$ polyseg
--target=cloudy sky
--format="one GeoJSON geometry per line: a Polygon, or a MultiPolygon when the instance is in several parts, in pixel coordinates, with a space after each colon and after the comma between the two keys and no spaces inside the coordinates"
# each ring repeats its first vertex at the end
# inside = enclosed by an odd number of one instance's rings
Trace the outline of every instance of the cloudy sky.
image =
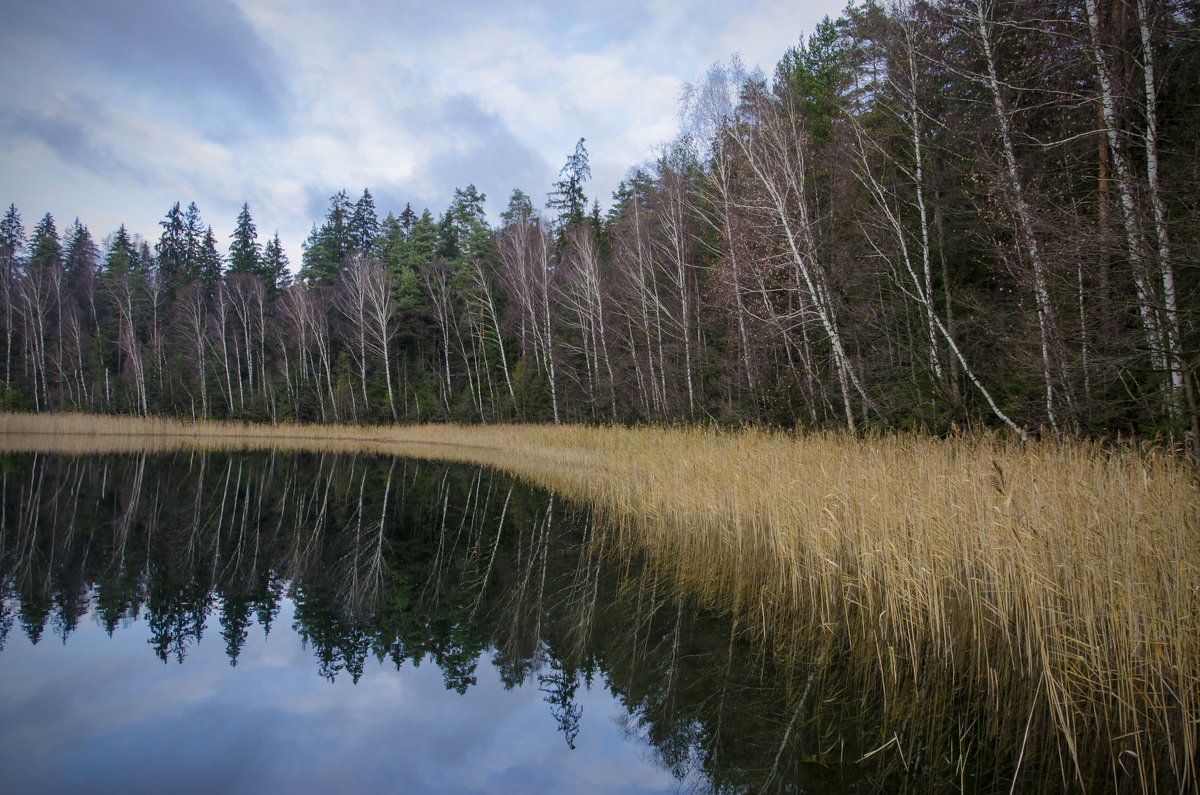
{"type": "Polygon", "coordinates": [[[369,186],[381,216],[408,203],[441,213],[457,187],[473,183],[486,194],[493,221],[515,187],[542,201],[579,137],[585,137],[594,176],[586,189],[605,206],[623,175],[676,133],[679,89],[734,53],[766,71],[826,14],[837,16],[844,0],[650,0],[577,3],[549,0],[418,1],[351,0],[192,0],[42,0],[7,4],[0,34],[0,62],[6,76],[0,95],[0,204],[16,203],[28,231],[45,212],[52,213],[61,232],[77,215],[99,242],[121,224],[155,242],[163,216],[174,202],[195,201],[221,240],[227,241],[242,202],[249,202],[262,241],[277,230],[296,268],[301,243],[336,191],[346,188],[354,200],[369,186]]]}

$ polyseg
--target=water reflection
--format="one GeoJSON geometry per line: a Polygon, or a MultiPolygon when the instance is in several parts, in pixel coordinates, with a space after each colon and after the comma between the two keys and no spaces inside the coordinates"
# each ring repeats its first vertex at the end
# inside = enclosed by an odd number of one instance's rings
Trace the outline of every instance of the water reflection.
{"type": "Polygon", "coordinates": [[[110,637],[144,621],[149,655],[175,665],[216,644],[236,668],[251,638],[293,630],[318,674],[331,682],[359,684],[372,669],[436,669],[445,691],[463,696],[494,675],[504,691],[536,692],[567,751],[578,744],[589,694],[605,688],[623,708],[623,734],[645,744],[678,784],[725,790],[849,791],[959,788],[1008,792],[1017,763],[1023,764],[1025,790],[1062,787],[1061,760],[1041,752],[1055,745],[1010,730],[1033,725],[1019,709],[992,728],[981,727],[978,708],[953,688],[894,690],[883,700],[865,671],[877,665],[878,649],[854,649],[851,639],[826,636],[778,655],[749,615],[734,619],[698,605],[663,572],[628,551],[590,510],[491,470],[368,455],[186,452],[167,455],[67,457],[13,454],[3,458],[0,548],[0,649],[17,632],[36,645],[50,637],[68,643],[89,613],[110,637]],[[919,702],[927,691],[946,694],[930,718],[919,702]]]}

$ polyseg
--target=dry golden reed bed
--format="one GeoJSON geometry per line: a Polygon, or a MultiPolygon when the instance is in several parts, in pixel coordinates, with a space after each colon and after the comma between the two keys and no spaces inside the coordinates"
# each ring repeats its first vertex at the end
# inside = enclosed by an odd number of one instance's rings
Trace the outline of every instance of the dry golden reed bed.
{"type": "Polygon", "coordinates": [[[1014,676],[1037,689],[1068,749],[1099,734],[1114,738],[1112,752],[1138,754],[1144,790],[1165,778],[1195,786],[1200,718],[1200,482],[1193,464],[1170,455],[1076,441],[1020,442],[992,435],[943,440],[917,435],[805,434],[694,429],[527,426],[279,427],[72,415],[0,415],[0,450],[74,453],[257,448],[382,452],[490,465],[598,506],[704,594],[758,623],[778,642],[847,630],[871,647],[885,678],[903,667],[913,682],[929,669],[994,685],[998,702],[1014,676]]]}

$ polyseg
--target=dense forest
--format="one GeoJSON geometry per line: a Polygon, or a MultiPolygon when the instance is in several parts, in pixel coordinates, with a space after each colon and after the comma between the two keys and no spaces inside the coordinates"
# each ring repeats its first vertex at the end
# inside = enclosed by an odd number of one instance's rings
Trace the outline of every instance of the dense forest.
{"type": "Polygon", "coordinates": [[[498,421],[609,422],[693,421],[855,427],[1007,426],[1014,432],[1199,432],[1200,282],[1200,8],[1184,0],[936,0],[851,7],[784,54],[770,75],[747,71],[735,57],[683,90],[680,135],[627,175],[605,212],[588,192],[588,154],[582,138],[543,203],[515,189],[493,228],[475,187],[458,189],[445,212],[378,212],[370,192],[335,194],[293,273],[278,235],[262,244],[246,204],[227,245],[217,240],[194,204],[169,208],[156,244],[121,226],[101,243],[78,219],[61,233],[48,213],[27,234],[18,208],[10,205],[0,225],[5,410],[74,410],[272,421],[363,422],[498,421]]]}

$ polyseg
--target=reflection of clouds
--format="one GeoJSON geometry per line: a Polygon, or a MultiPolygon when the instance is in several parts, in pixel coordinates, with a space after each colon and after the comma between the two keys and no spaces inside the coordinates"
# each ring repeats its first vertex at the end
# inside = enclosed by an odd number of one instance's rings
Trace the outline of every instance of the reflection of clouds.
{"type": "Polygon", "coordinates": [[[319,677],[313,656],[291,630],[293,606],[285,599],[269,638],[252,630],[234,669],[230,667],[214,620],[182,665],[160,663],[147,643],[148,629],[144,621],[116,631],[111,639],[93,622],[82,622],[65,647],[53,641],[32,648],[24,636],[14,631],[0,657],[0,791],[124,790],[134,783],[180,791],[425,791],[474,792],[569,791],[575,792],[660,791],[672,789],[672,779],[644,757],[644,750],[622,740],[613,717],[621,709],[600,686],[578,692],[584,716],[575,751],[569,751],[535,683],[506,692],[486,652],[478,668],[478,684],[461,696],[444,688],[441,671],[428,659],[418,667],[370,661],[357,686],[345,675],[331,683],[319,677]]]}

